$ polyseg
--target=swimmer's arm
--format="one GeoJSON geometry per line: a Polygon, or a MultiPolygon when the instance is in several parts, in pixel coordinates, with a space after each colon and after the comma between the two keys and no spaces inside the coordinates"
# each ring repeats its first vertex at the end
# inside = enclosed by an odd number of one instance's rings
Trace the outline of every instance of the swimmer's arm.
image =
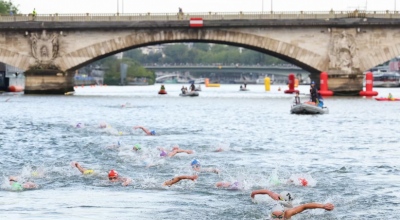
{"type": "Polygon", "coordinates": [[[75,166],[82,174],[88,169],[85,169],[82,167],[81,166],[78,162],[75,162],[75,166]]]}
{"type": "Polygon", "coordinates": [[[122,179],[123,181],[122,185],[125,186],[126,186],[132,183],[132,179],[128,178],[124,178],[122,179]]]}
{"type": "Polygon", "coordinates": [[[139,128],[143,130],[147,135],[151,135],[150,131],[142,126],[135,126],[134,129],[138,129],[139,128]]]}
{"type": "Polygon", "coordinates": [[[277,200],[279,200],[279,196],[278,194],[271,191],[270,190],[262,189],[263,190],[258,190],[252,191],[251,196],[253,198],[256,196],[254,195],[261,194],[265,194],[269,195],[272,199],[277,200]]]}
{"type": "Polygon", "coordinates": [[[334,205],[330,203],[323,204],[317,203],[307,203],[293,208],[286,211],[285,212],[285,218],[289,218],[292,217],[292,216],[302,212],[305,210],[310,209],[318,209],[316,208],[324,209],[328,211],[330,211],[334,209],[334,205]]]}

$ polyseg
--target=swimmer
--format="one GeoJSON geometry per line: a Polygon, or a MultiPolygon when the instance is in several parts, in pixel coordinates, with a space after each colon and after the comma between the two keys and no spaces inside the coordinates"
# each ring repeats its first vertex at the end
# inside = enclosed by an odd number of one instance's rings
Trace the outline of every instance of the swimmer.
{"type": "Polygon", "coordinates": [[[197,159],[195,159],[191,162],[191,166],[194,171],[199,172],[210,172],[218,174],[220,171],[218,169],[214,168],[203,168],[200,163],[197,159]]]}
{"type": "Polygon", "coordinates": [[[9,184],[11,185],[11,189],[15,191],[21,191],[25,189],[34,189],[38,187],[35,183],[31,182],[19,183],[16,177],[9,177],[9,184]]]}
{"type": "Polygon", "coordinates": [[[287,209],[285,211],[285,208],[279,204],[276,205],[272,208],[271,213],[270,219],[272,220],[277,219],[281,220],[290,219],[291,217],[308,209],[324,209],[328,211],[330,211],[334,209],[334,205],[330,203],[323,204],[315,203],[308,203],[306,204],[300,205],[293,208],[287,209]]]}
{"type": "Polygon", "coordinates": [[[76,128],[83,128],[84,126],[84,124],[82,123],[78,123],[76,126],[76,128]]]}
{"type": "Polygon", "coordinates": [[[71,161],[71,165],[72,167],[76,167],[81,173],[85,175],[89,175],[94,173],[94,170],[90,169],[83,168],[78,162],[73,161],[72,163],[71,161]]]}
{"type": "Polygon", "coordinates": [[[125,186],[129,185],[132,181],[132,179],[123,177],[119,177],[119,176],[118,172],[114,170],[110,170],[108,173],[108,175],[109,181],[114,182],[122,182],[122,185],[125,186]]]}
{"type": "Polygon", "coordinates": [[[175,147],[174,145],[171,151],[169,151],[165,149],[160,147],[156,149],[161,150],[160,157],[172,157],[179,153],[182,153],[193,154],[193,150],[188,150],[180,149],[179,146],[175,145],[175,147]]]}
{"type": "Polygon", "coordinates": [[[141,151],[141,146],[139,144],[135,144],[133,147],[133,151],[137,152],[140,151],[141,151]]]}
{"type": "Polygon", "coordinates": [[[217,188],[225,188],[233,190],[238,190],[243,189],[243,185],[239,182],[237,181],[232,182],[234,183],[228,182],[217,182],[216,185],[217,188]]]}
{"type": "Polygon", "coordinates": [[[107,124],[103,122],[99,124],[99,128],[103,128],[101,129],[107,128],[107,124]]]}
{"type": "Polygon", "coordinates": [[[182,180],[187,179],[194,181],[197,180],[198,176],[197,175],[193,175],[191,176],[181,176],[175,177],[170,180],[165,181],[162,185],[163,186],[171,186],[176,183],[182,180]]]}
{"type": "Polygon", "coordinates": [[[122,143],[119,139],[117,142],[117,144],[114,144],[112,145],[106,147],[110,149],[119,148],[122,144],[122,143]]]}
{"type": "Polygon", "coordinates": [[[146,134],[147,135],[151,136],[155,136],[156,134],[157,133],[153,130],[151,130],[151,131],[141,126],[135,126],[134,128],[135,130],[138,129],[138,128],[143,130],[146,134]]]}
{"type": "Polygon", "coordinates": [[[251,196],[252,199],[256,198],[255,197],[255,195],[262,194],[266,194],[270,196],[273,200],[279,201],[282,205],[286,207],[291,208],[293,207],[292,202],[294,199],[293,194],[287,191],[284,191],[279,194],[276,193],[266,189],[260,189],[262,190],[258,190],[252,191],[251,196]]]}

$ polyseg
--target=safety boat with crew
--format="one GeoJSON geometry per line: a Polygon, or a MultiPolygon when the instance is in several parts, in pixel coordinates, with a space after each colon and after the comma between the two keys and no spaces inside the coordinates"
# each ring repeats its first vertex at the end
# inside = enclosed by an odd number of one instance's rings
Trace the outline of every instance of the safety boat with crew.
{"type": "Polygon", "coordinates": [[[329,113],[329,109],[326,107],[321,107],[315,103],[313,102],[305,102],[307,103],[303,103],[297,104],[292,106],[290,111],[292,115],[293,114],[325,114],[329,113]]]}
{"type": "Polygon", "coordinates": [[[192,97],[199,96],[199,93],[195,91],[190,91],[192,92],[187,92],[179,94],[179,96],[191,96],[192,97]]]}
{"type": "Polygon", "coordinates": [[[291,107],[291,111],[290,109],[291,114],[325,114],[329,113],[329,109],[328,108],[324,106],[323,100],[321,96],[320,95],[317,99],[317,102],[312,102],[310,101],[302,103],[299,100],[301,99],[295,99],[295,101],[293,105],[291,107]]]}

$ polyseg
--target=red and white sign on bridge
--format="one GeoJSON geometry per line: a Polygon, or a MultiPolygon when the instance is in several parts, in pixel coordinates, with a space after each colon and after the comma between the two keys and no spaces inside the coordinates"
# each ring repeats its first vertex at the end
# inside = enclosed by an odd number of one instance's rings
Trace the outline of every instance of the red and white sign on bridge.
{"type": "Polygon", "coordinates": [[[190,27],[203,27],[203,19],[201,18],[190,18],[190,27]]]}

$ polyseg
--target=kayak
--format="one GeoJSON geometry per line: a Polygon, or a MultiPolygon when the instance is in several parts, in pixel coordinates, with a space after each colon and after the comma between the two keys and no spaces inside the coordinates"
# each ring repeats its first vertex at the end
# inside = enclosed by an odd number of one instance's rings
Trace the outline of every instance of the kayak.
{"type": "Polygon", "coordinates": [[[392,98],[392,99],[380,97],[381,98],[374,98],[378,101],[400,101],[400,98],[392,98]]]}
{"type": "Polygon", "coordinates": [[[329,113],[329,109],[326,107],[320,107],[313,104],[301,103],[299,104],[293,105],[290,110],[291,114],[325,114],[329,113]]]}

